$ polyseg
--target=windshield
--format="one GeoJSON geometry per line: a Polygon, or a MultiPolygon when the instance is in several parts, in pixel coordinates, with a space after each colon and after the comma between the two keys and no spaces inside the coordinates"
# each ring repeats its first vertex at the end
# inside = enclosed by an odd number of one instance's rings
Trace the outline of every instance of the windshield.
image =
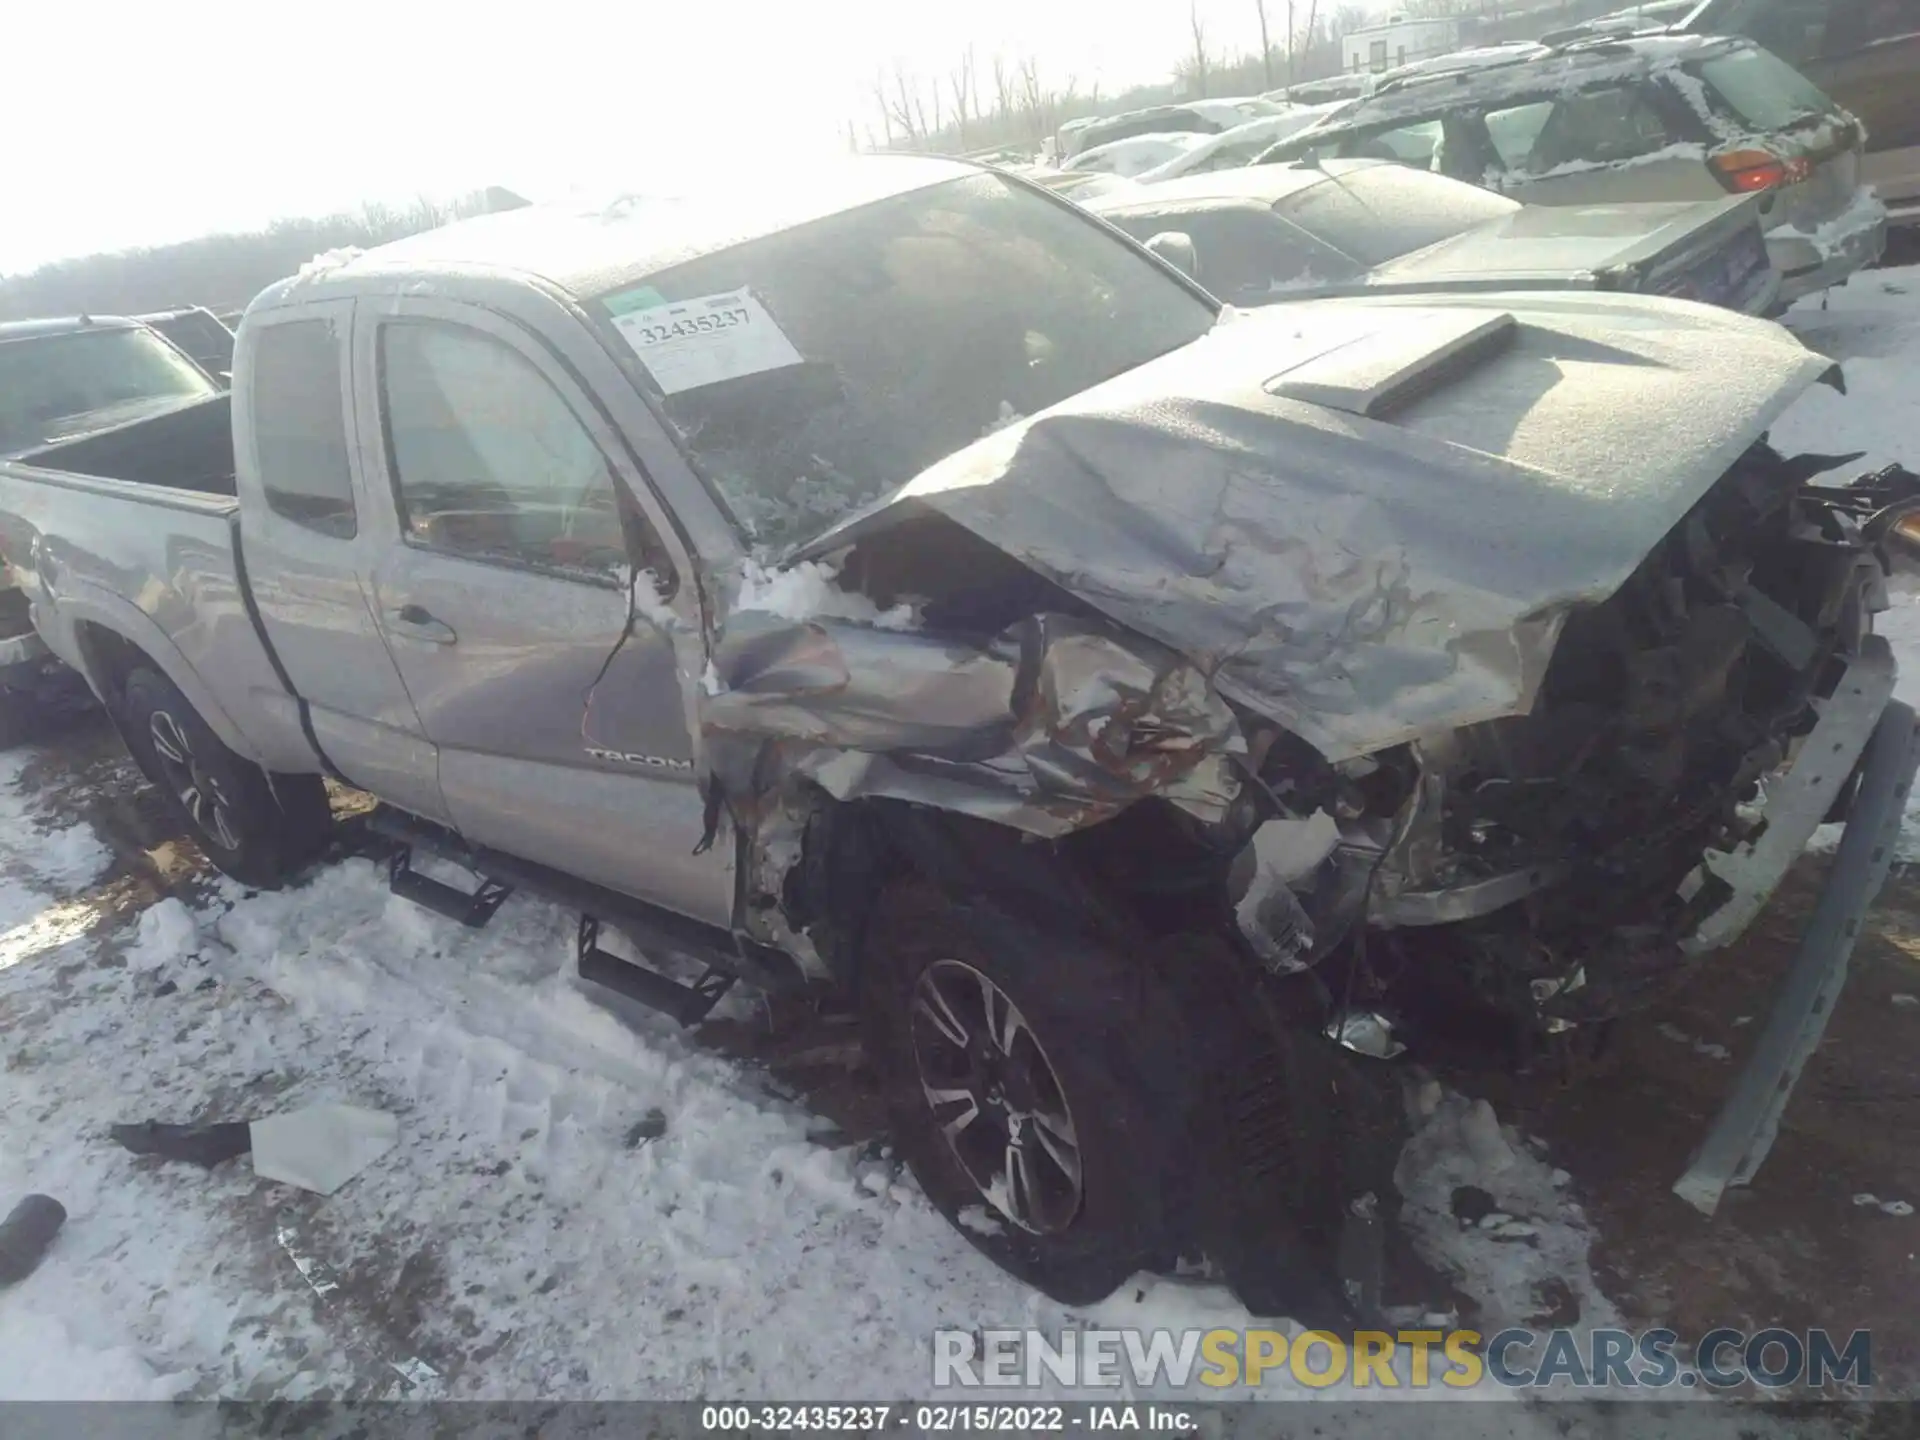
{"type": "Polygon", "coordinates": [[[777,549],[807,539],[1001,425],[1052,405],[1202,336],[1216,321],[1213,307],[1144,254],[1081,213],[995,174],[980,173],[903,194],[700,258],[649,277],[643,288],[602,298],[663,396],[663,408],[686,450],[757,546],[777,549]]]}
{"type": "Polygon", "coordinates": [[[1700,63],[1697,73],[1710,89],[1738,118],[1758,130],[1781,130],[1811,116],[1822,117],[1835,113],[1835,102],[1792,67],[1764,49],[1746,48],[1700,63]]]}
{"type": "Polygon", "coordinates": [[[1483,189],[1431,173],[1391,164],[1357,165],[1349,169],[1331,161],[1328,182],[1307,187],[1277,204],[1276,212],[1309,233],[1372,268],[1521,209],[1517,202],[1483,189]]]}
{"type": "Polygon", "coordinates": [[[145,328],[104,328],[0,342],[0,454],[18,453],[87,428],[89,418],[111,424],[139,402],[162,403],[200,399],[219,393],[215,386],[183,356],[145,328]]]}

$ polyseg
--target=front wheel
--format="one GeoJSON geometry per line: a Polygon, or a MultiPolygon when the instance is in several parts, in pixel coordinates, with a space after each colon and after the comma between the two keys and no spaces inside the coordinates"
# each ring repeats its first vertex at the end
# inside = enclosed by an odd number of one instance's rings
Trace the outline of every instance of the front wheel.
{"type": "Polygon", "coordinates": [[[172,682],[152,669],[138,668],[130,673],[123,688],[122,717],[128,742],[162,791],[168,804],[220,871],[258,888],[277,888],[324,847],[331,825],[324,785],[317,775],[279,776],[270,782],[267,772],[236,754],[221,741],[172,682]]]}
{"type": "Polygon", "coordinates": [[[861,981],[867,1046],[880,1072],[898,1145],[933,1204],[994,1262],[1064,1304],[1086,1304],[1104,1297],[1136,1271],[1166,1260],[1180,1245],[1196,1094],[1184,1026],[1147,965],[1079,935],[1045,932],[984,905],[954,901],[921,881],[895,883],[879,900],[867,933],[861,981]]]}

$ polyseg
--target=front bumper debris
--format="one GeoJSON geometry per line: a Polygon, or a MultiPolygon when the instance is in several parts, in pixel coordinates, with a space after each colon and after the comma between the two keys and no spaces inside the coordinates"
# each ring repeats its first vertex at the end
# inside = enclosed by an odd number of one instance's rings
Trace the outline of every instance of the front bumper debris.
{"type": "MultiPolygon", "coordinates": [[[[1784,1108],[1807,1059],[1818,1045],[1847,976],[1848,963],[1861,926],[1888,874],[1920,751],[1914,710],[1895,700],[1886,705],[1867,745],[1847,826],[1819,900],[1763,1030],[1740,1075],[1674,1192],[1703,1213],[1713,1215],[1727,1187],[1748,1184],[1770,1151],[1784,1108]]],[[[1804,762],[1817,765],[1817,754],[1804,762]]]]}
{"type": "Polygon", "coordinates": [[[1766,826],[1757,839],[1730,852],[1709,852],[1702,868],[1728,885],[1732,892],[1681,944],[1686,953],[1697,954],[1723,947],[1739,937],[1762,910],[1840,796],[1893,693],[1897,667],[1886,639],[1871,635],[1862,643],[1861,652],[1821,707],[1818,720],[1786,774],[1769,785],[1766,800],[1766,826]]]}

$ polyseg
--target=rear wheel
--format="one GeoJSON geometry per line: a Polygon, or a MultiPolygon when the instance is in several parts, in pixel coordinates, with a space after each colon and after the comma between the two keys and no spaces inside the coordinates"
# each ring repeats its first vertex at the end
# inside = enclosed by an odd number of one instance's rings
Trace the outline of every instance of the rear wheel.
{"type": "Polygon", "coordinates": [[[331,827],[324,784],[318,776],[277,776],[271,783],[265,771],[231,751],[216,735],[172,682],[153,670],[139,667],[129,674],[123,688],[122,717],[128,739],[174,811],[217,867],[245,884],[276,889],[323,848],[331,827]]]}
{"type": "Polygon", "coordinates": [[[1081,935],[1047,932],[981,904],[955,901],[921,881],[892,885],[875,906],[863,957],[862,1000],[868,1047],[882,1076],[897,1144],[934,1205],[994,1262],[1065,1304],[1101,1299],[1139,1269],[1171,1258],[1181,1243],[1196,1088],[1184,1025],[1146,964],[1081,935]]]}

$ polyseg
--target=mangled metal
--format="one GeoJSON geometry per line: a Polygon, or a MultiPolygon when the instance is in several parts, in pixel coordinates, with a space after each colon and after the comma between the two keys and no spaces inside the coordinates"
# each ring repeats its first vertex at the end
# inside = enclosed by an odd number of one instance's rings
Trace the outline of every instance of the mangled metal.
{"type": "MultiPolygon", "coordinates": [[[[1091,832],[1151,796],[1192,819],[1217,867],[1218,918],[1270,976],[1319,967],[1362,931],[1375,933],[1386,972],[1418,972],[1403,936],[1432,935],[1475,997],[1547,1034],[1643,1003],[1699,950],[1739,930],[1779,877],[1740,872],[1757,834],[1737,813],[1759,779],[1781,770],[1820,711],[1879,711],[1834,695],[1836,663],[1872,664],[1864,617],[1880,604],[1870,547],[1887,505],[1913,502],[1910,478],[1828,491],[1807,484],[1827,459],[1782,460],[1755,437],[1790,399],[1829,368],[1768,325],[1569,297],[1528,301],[1524,317],[1308,305],[1253,318],[978,442],[799,552],[806,573],[756,571],[725,603],[696,709],[712,794],[746,835],[754,933],[823,969],[780,901],[805,849],[805,801],[900,800],[1056,841],[1091,832]],[[1710,407],[1680,380],[1712,369],[1718,390],[1710,407]],[[958,603],[1011,590],[1018,607],[958,603]],[[999,614],[991,624],[944,624],[947,615],[999,614]]],[[[1357,1003],[1326,1033],[1382,1058],[1398,1049],[1384,1010],[1357,1003]]],[[[1357,941],[1347,952],[1362,984],[1384,994],[1357,941]]]]}
{"type": "MultiPolygon", "coordinates": [[[[880,796],[923,800],[1051,837],[1092,823],[1149,794],[1165,796],[1201,817],[1218,818],[1240,789],[1228,758],[1246,750],[1235,715],[1193,667],[1162,645],[1118,634],[1112,626],[1054,613],[1030,617],[981,647],[830,619],[786,621],[755,611],[736,615],[713,652],[719,691],[701,699],[702,728],[711,737],[781,744],[784,772],[805,775],[838,799],[880,796]]],[[[735,794],[767,789],[769,781],[737,770],[720,778],[735,794]]]]}
{"type": "Polygon", "coordinates": [[[1524,324],[1494,327],[1500,343],[1461,350],[1457,314],[1441,308],[1310,304],[1246,316],[1195,344],[998,433],[922,473],[887,503],[814,542],[805,553],[824,555],[931,512],[957,523],[1125,626],[1185,654],[1222,694],[1280,723],[1333,761],[1529,708],[1567,611],[1606,598],[1786,404],[1830,367],[1771,325],[1570,296],[1529,300],[1524,324]],[[1392,404],[1372,419],[1268,392],[1294,373],[1321,387],[1391,384],[1392,404]],[[1708,372],[1716,379],[1710,404],[1692,382],[1708,372]]]}

